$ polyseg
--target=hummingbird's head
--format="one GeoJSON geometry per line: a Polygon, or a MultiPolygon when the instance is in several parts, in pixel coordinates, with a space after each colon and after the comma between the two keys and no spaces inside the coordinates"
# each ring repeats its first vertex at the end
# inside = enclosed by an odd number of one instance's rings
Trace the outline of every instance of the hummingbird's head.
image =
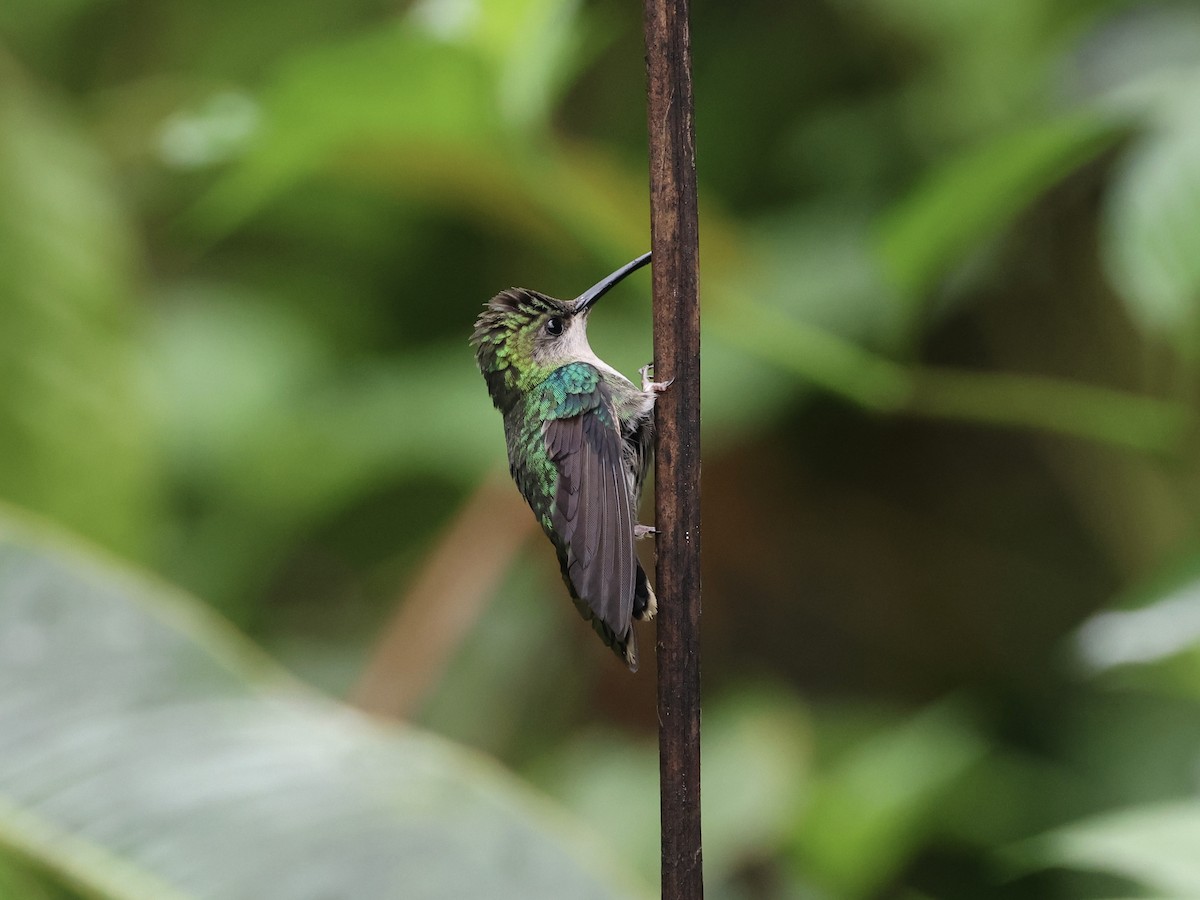
{"type": "Polygon", "coordinates": [[[648,252],[619,269],[573,300],[559,300],[529,289],[511,288],[496,295],[487,303],[476,321],[470,343],[475,348],[477,363],[486,380],[494,405],[506,412],[520,395],[538,385],[556,369],[571,362],[596,359],[587,341],[586,328],[588,315],[594,303],[616,283],[651,260],[648,252]]]}
{"type": "Polygon", "coordinates": [[[592,354],[586,336],[587,310],[578,308],[577,301],[564,301],[527,289],[511,288],[498,294],[489,301],[476,321],[471,343],[475,348],[477,363],[486,380],[495,405],[505,411],[519,394],[534,387],[561,365],[592,354]]]}

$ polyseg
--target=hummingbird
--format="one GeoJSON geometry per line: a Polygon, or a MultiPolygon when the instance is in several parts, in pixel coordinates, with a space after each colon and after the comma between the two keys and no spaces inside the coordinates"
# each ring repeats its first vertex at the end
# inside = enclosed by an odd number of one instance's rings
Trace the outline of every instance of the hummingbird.
{"type": "Polygon", "coordinates": [[[564,582],[578,611],[633,672],[638,670],[638,650],[632,620],[650,620],[657,611],[657,598],[634,551],[634,541],[656,531],[635,521],[642,489],[652,458],[653,409],[657,395],[672,383],[650,380],[652,365],[642,366],[640,387],[597,356],[588,343],[586,328],[593,305],[616,284],[652,260],[647,252],[608,275],[573,300],[562,300],[525,288],[509,288],[490,299],[476,321],[470,341],[494,406],[502,413],[510,471],[519,490],[555,548],[564,582]]]}

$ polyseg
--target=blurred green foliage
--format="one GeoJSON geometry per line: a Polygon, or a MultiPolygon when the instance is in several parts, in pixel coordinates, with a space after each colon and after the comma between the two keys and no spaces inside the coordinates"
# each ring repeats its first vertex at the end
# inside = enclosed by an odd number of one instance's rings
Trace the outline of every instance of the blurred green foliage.
{"type": "MultiPolygon", "coordinates": [[[[454,871],[452,811],[521,839],[528,860],[576,859],[598,895],[634,895],[656,883],[657,822],[652,667],[629,679],[576,621],[540,537],[513,558],[491,559],[488,531],[451,543],[504,457],[501,429],[465,343],[480,303],[513,283],[568,297],[647,246],[644,81],[639,13],[612,0],[419,0],[413,3],[6,0],[0,13],[0,495],[202,599],[151,586],[134,591],[103,562],[40,537],[9,538],[0,567],[0,614],[26,608],[32,571],[48,583],[37,622],[0,633],[0,720],[26,724],[0,732],[0,897],[155,896],[242,897],[259,873],[249,856],[260,844],[277,849],[277,897],[303,896],[302,880],[334,896],[395,896],[379,853],[411,849],[388,822],[360,820],[362,796],[328,754],[361,751],[416,833],[444,835],[430,872],[454,871]],[[438,739],[366,724],[257,661],[221,690],[253,694],[233,720],[202,715],[214,700],[209,657],[253,652],[211,623],[210,605],[305,682],[371,707],[368,672],[400,671],[384,637],[398,632],[431,684],[403,710],[418,724],[493,755],[568,811],[538,802],[452,747],[434,767],[461,794],[431,799],[388,762],[438,739]],[[282,808],[271,781],[232,777],[315,746],[282,808]],[[172,724],[169,752],[153,752],[164,733],[124,715],[149,695],[172,724]],[[138,635],[165,616],[175,625],[149,664],[132,665],[138,635]],[[231,834],[248,857],[218,873],[200,861],[231,834]],[[318,813],[333,808],[358,825],[350,840],[318,813]],[[319,867],[350,846],[363,852],[363,866],[319,867]],[[422,584],[444,585],[444,603],[418,604],[422,584]],[[41,795],[20,777],[36,761],[41,795]],[[145,758],[147,785],[127,773],[145,758]]],[[[1193,4],[1128,0],[833,0],[793,5],[696,1],[692,7],[703,240],[705,485],[705,824],[711,897],[1089,898],[1194,894],[1200,755],[1200,467],[1196,466],[1200,327],[1200,12],[1193,4]]],[[[606,300],[591,329],[598,353],[629,373],[651,357],[647,279],[633,279],[606,300]]],[[[548,870],[509,871],[518,892],[548,870]]]]}

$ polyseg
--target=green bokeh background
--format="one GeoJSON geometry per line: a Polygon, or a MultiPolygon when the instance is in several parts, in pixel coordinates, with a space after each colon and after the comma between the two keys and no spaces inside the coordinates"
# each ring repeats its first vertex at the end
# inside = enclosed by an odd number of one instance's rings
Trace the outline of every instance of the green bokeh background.
{"type": "MultiPolygon", "coordinates": [[[[692,9],[703,294],[705,863],[710,898],[1098,898],[1200,895],[1200,463],[1200,6],[1127,0],[819,0],[791,3],[695,1],[692,9]]],[[[649,245],[641,12],[615,0],[250,0],[6,0],[0,7],[0,492],[10,521],[78,534],[92,549],[43,551],[69,570],[111,556],[157,577],[136,608],[181,605],[180,640],[252,650],[208,621],[207,606],[271,656],[237,671],[251,685],[295,675],[307,702],[388,736],[315,692],[403,719],[500,760],[550,847],[562,821],[612,897],[654,891],[658,835],[652,627],[642,628],[643,672],[630,677],[571,609],[551,551],[504,480],[503,433],[465,341],[482,301],[512,284],[570,297],[649,245]]],[[[53,840],[34,821],[49,809],[19,792],[18,737],[0,735],[0,897],[150,897],[138,873],[152,870],[183,897],[248,898],[245,884],[159,872],[136,827],[111,840],[85,812],[53,840]],[[99,868],[71,835],[104,845],[110,862],[99,868]]],[[[651,356],[648,277],[637,275],[603,300],[590,329],[597,353],[631,375],[651,356]]],[[[95,726],[88,782],[136,823],[141,808],[103,767],[146,746],[102,705],[80,704],[66,720],[95,726]]],[[[61,722],[70,688],[39,691],[14,668],[28,635],[13,628],[0,644],[0,681],[30,721],[61,722]]],[[[154,801],[187,809],[228,786],[194,753],[164,773],[154,801]]],[[[272,828],[262,820],[192,820],[181,843],[238,828],[248,855],[272,828]]],[[[360,882],[348,865],[323,897],[422,896],[419,887],[360,882]]],[[[142,689],[98,660],[86,675],[104,697],[142,689]]],[[[196,669],[164,662],[171,687],[172,698],[203,690],[196,669]]],[[[22,567],[0,557],[0,607],[23,594],[22,567]]],[[[316,774],[292,801],[319,812],[328,785],[316,774]]],[[[66,792],[83,762],[45,757],[66,792]]],[[[332,843],[329,822],[293,835],[315,849],[332,843]]],[[[87,621],[90,590],[60,582],[87,621]]],[[[452,752],[445,778],[477,778],[452,752]]],[[[258,745],[212,738],[231,758],[258,745]]],[[[66,686],[83,655],[57,659],[66,686]]],[[[308,896],[283,879],[274,897],[308,896]]]]}

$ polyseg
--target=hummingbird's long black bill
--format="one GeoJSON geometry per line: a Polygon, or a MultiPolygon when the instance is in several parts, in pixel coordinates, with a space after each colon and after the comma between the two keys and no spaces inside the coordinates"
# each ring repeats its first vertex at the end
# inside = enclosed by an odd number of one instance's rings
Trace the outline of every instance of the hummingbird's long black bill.
{"type": "Polygon", "coordinates": [[[613,287],[630,274],[649,263],[651,259],[651,253],[647,252],[626,264],[597,283],[576,298],[576,313],[584,312],[613,287]]]}

